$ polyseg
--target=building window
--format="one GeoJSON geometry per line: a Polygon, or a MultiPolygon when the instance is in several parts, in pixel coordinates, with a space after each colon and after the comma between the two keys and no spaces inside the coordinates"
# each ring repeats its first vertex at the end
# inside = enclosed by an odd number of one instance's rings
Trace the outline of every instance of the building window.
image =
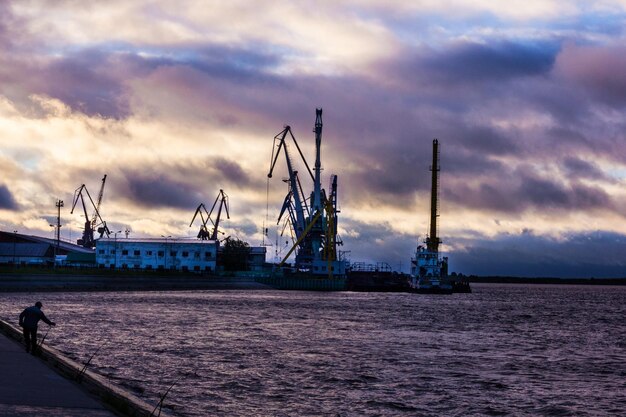
{"type": "Polygon", "coordinates": [[[140,265],[138,264],[134,264],[134,269],[140,269],[140,265]]]}
{"type": "Polygon", "coordinates": [[[162,265],[158,265],[158,270],[164,270],[164,266],[162,265]]]}
{"type": "Polygon", "coordinates": [[[206,258],[210,258],[212,257],[212,253],[207,251],[206,253],[205,251],[205,256],[206,258]]]}
{"type": "Polygon", "coordinates": [[[164,255],[164,251],[158,251],[158,257],[163,257],[164,255]]]}
{"type": "Polygon", "coordinates": [[[99,266],[99,268],[104,268],[105,266],[105,264],[100,263],[99,266]]]}
{"type": "Polygon", "coordinates": [[[134,254],[135,256],[139,256],[140,254],[140,250],[134,250],[134,254]]]}
{"type": "Polygon", "coordinates": [[[196,265],[195,267],[194,265],[194,271],[200,271],[200,266],[196,265]]]}
{"type": "Polygon", "coordinates": [[[188,270],[188,266],[182,266],[182,271],[183,271],[187,272],[188,270]]]}
{"type": "Polygon", "coordinates": [[[100,254],[104,254],[105,252],[105,250],[103,249],[99,249],[98,253],[100,254]]]}
{"type": "Polygon", "coordinates": [[[189,255],[187,251],[183,251],[182,253],[182,257],[186,257],[185,258],[189,256],[187,255],[189,255]]]}
{"type": "Polygon", "coordinates": [[[208,273],[209,272],[213,269],[209,266],[206,266],[205,269],[208,273]]]}
{"type": "Polygon", "coordinates": [[[113,251],[112,249],[110,253],[114,255],[116,254],[116,250],[114,248],[113,251]]]}
{"type": "Polygon", "coordinates": [[[128,265],[124,263],[123,265],[122,263],[122,269],[127,269],[128,267],[128,265]]]}
{"type": "Polygon", "coordinates": [[[146,252],[147,256],[152,256],[152,251],[148,251],[146,252]]]}
{"type": "Polygon", "coordinates": [[[152,270],[153,266],[152,268],[152,265],[146,265],[145,269],[148,270],[152,270]]]}
{"type": "Polygon", "coordinates": [[[128,255],[128,250],[123,250],[122,253],[122,255],[128,255]]]}
{"type": "Polygon", "coordinates": [[[115,268],[115,264],[110,264],[110,268],[113,269],[115,268]]]}
{"type": "Polygon", "coordinates": [[[171,251],[170,253],[170,257],[171,256],[173,257],[177,255],[177,251],[171,251]]]}
{"type": "Polygon", "coordinates": [[[201,252],[198,251],[194,252],[194,257],[195,259],[199,259],[200,257],[200,253],[201,252]]]}

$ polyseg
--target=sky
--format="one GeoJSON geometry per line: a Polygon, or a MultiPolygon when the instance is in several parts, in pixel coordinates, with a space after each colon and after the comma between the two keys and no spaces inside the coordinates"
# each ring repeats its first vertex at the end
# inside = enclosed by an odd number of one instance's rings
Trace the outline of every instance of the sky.
{"type": "Polygon", "coordinates": [[[211,206],[221,188],[229,197],[230,218],[221,222],[226,235],[268,246],[268,261],[285,254],[289,237],[275,221],[287,191],[285,162],[281,157],[271,180],[267,179],[274,136],[289,124],[311,166],[314,161],[314,109],[323,107],[322,182],[327,189],[331,173],[338,175],[339,231],[346,257],[353,262],[386,262],[396,270],[408,271],[411,257],[428,232],[432,139],[440,140],[441,162],[439,227],[443,254],[449,257],[450,270],[464,274],[575,277],[626,277],[626,0],[572,1],[533,0],[498,2],[483,0],[396,1],[392,0],[296,1],[132,1],[0,1],[0,230],[52,237],[57,198],[63,200],[62,239],[78,239],[84,220],[79,209],[70,214],[74,190],[84,183],[95,198],[104,174],[108,176],[100,213],[113,231],[129,229],[131,237],[195,237],[200,225],[188,226],[199,202],[211,206]]]}

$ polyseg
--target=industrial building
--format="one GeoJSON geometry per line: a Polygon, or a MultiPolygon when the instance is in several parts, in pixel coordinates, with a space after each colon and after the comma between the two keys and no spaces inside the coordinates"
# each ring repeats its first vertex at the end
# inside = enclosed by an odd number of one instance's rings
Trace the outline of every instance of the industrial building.
{"type": "Polygon", "coordinates": [[[93,250],[60,240],[52,239],[13,232],[0,231],[0,264],[11,265],[29,266],[58,264],[89,265],[93,266],[95,259],[93,250]]]}
{"type": "Polygon", "coordinates": [[[214,240],[203,240],[178,238],[134,239],[124,238],[120,239],[112,238],[102,238],[96,240],[96,264],[101,268],[155,270],[166,270],[208,272],[217,271],[217,255],[218,243],[214,240]]]}

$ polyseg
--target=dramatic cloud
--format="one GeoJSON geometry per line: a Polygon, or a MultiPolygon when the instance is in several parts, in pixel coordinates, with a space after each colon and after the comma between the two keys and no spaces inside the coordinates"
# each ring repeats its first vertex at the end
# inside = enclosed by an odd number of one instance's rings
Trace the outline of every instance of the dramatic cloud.
{"type": "Polygon", "coordinates": [[[454,183],[444,191],[444,197],[461,205],[479,210],[519,213],[529,209],[545,211],[571,211],[574,206],[578,210],[613,209],[613,203],[609,194],[601,188],[574,182],[568,185],[560,183],[549,178],[543,178],[522,168],[513,172],[508,180],[503,178],[491,179],[487,182],[483,182],[472,187],[463,182],[454,183]]]}
{"type": "Polygon", "coordinates": [[[557,69],[565,78],[587,90],[593,97],[612,106],[623,107],[626,103],[626,49],[623,45],[591,46],[580,46],[573,44],[567,44],[558,58],[557,69]]]}
{"type": "Polygon", "coordinates": [[[451,268],[466,273],[480,275],[559,277],[568,277],[572,278],[589,277],[605,278],[610,277],[626,277],[626,262],[620,260],[620,254],[626,250],[626,235],[600,231],[568,234],[557,239],[540,236],[527,229],[524,233],[498,236],[484,242],[471,242],[461,250],[455,251],[451,259],[451,268]],[[485,259],[491,260],[485,264],[485,259]],[[563,262],[567,258],[570,262],[563,262]]]}
{"type": "Polygon", "coordinates": [[[10,191],[5,185],[0,184],[0,209],[16,210],[18,208],[17,204],[10,191]]]}
{"type": "Polygon", "coordinates": [[[488,45],[473,43],[465,43],[453,44],[443,52],[435,52],[431,55],[423,57],[417,61],[417,65],[427,71],[428,76],[451,84],[484,82],[495,83],[522,77],[538,76],[547,74],[552,67],[558,48],[553,44],[529,45],[511,42],[504,42],[488,45]]]}
{"type": "MultiPolygon", "coordinates": [[[[258,245],[264,239],[261,228],[280,229],[274,224],[287,190],[284,155],[278,162],[273,180],[266,179],[274,136],[289,123],[310,165],[314,163],[314,108],[324,108],[322,151],[323,184],[326,188],[331,174],[339,175],[340,230],[352,261],[384,261],[408,271],[409,258],[428,226],[432,139],[439,139],[441,147],[441,232],[449,258],[459,272],[513,271],[541,275],[593,270],[615,273],[622,266],[621,255],[604,247],[626,235],[624,204],[626,200],[626,123],[623,116],[626,95],[625,4],[620,0],[589,4],[572,1],[533,0],[504,5],[488,1],[352,1],[258,5],[238,0],[208,8],[200,2],[121,1],[79,3],[71,0],[50,2],[5,2],[0,4],[0,156],[3,175],[0,196],[0,225],[46,235],[57,198],[70,203],[74,190],[84,182],[95,195],[103,174],[109,175],[102,210],[108,224],[140,236],[193,235],[188,223],[199,202],[210,205],[221,188],[230,196],[231,218],[225,225],[227,233],[258,245]],[[571,257],[576,239],[591,236],[591,251],[602,251],[604,265],[571,257]],[[501,244],[512,250],[510,256],[492,249],[501,244]],[[541,250],[554,254],[549,262],[541,258],[541,250]],[[518,261],[528,250],[528,264],[518,261]],[[532,227],[531,235],[519,232],[532,227]]],[[[288,145],[307,197],[313,187],[293,144],[288,145]]],[[[78,213],[63,213],[66,233],[76,233],[85,221],[78,213]]]]}
{"type": "Polygon", "coordinates": [[[597,167],[594,163],[579,159],[578,158],[568,157],[563,162],[563,166],[567,171],[569,175],[575,178],[605,179],[606,177],[602,170],[597,167]]]}

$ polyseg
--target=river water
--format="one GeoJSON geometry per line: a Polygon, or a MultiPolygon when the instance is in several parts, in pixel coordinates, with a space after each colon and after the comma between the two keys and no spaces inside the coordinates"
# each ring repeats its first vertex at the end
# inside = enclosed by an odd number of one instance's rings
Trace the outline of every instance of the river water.
{"type": "Polygon", "coordinates": [[[174,292],[12,293],[0,295],[0,317],[15,324],[22,309],[41,299],[47,316],[59,324],[49,332],[45,341],[81,363],[100,348],[89,367],[154,405],[162,393],[174,384],[165,401],[165,410],[176,416],[284,416],[555,415],[623,415],[626,405],[626,287],[475,284],[473,294],[427,295],[392,293],[329,293],[246,290],[174,292]]]}

